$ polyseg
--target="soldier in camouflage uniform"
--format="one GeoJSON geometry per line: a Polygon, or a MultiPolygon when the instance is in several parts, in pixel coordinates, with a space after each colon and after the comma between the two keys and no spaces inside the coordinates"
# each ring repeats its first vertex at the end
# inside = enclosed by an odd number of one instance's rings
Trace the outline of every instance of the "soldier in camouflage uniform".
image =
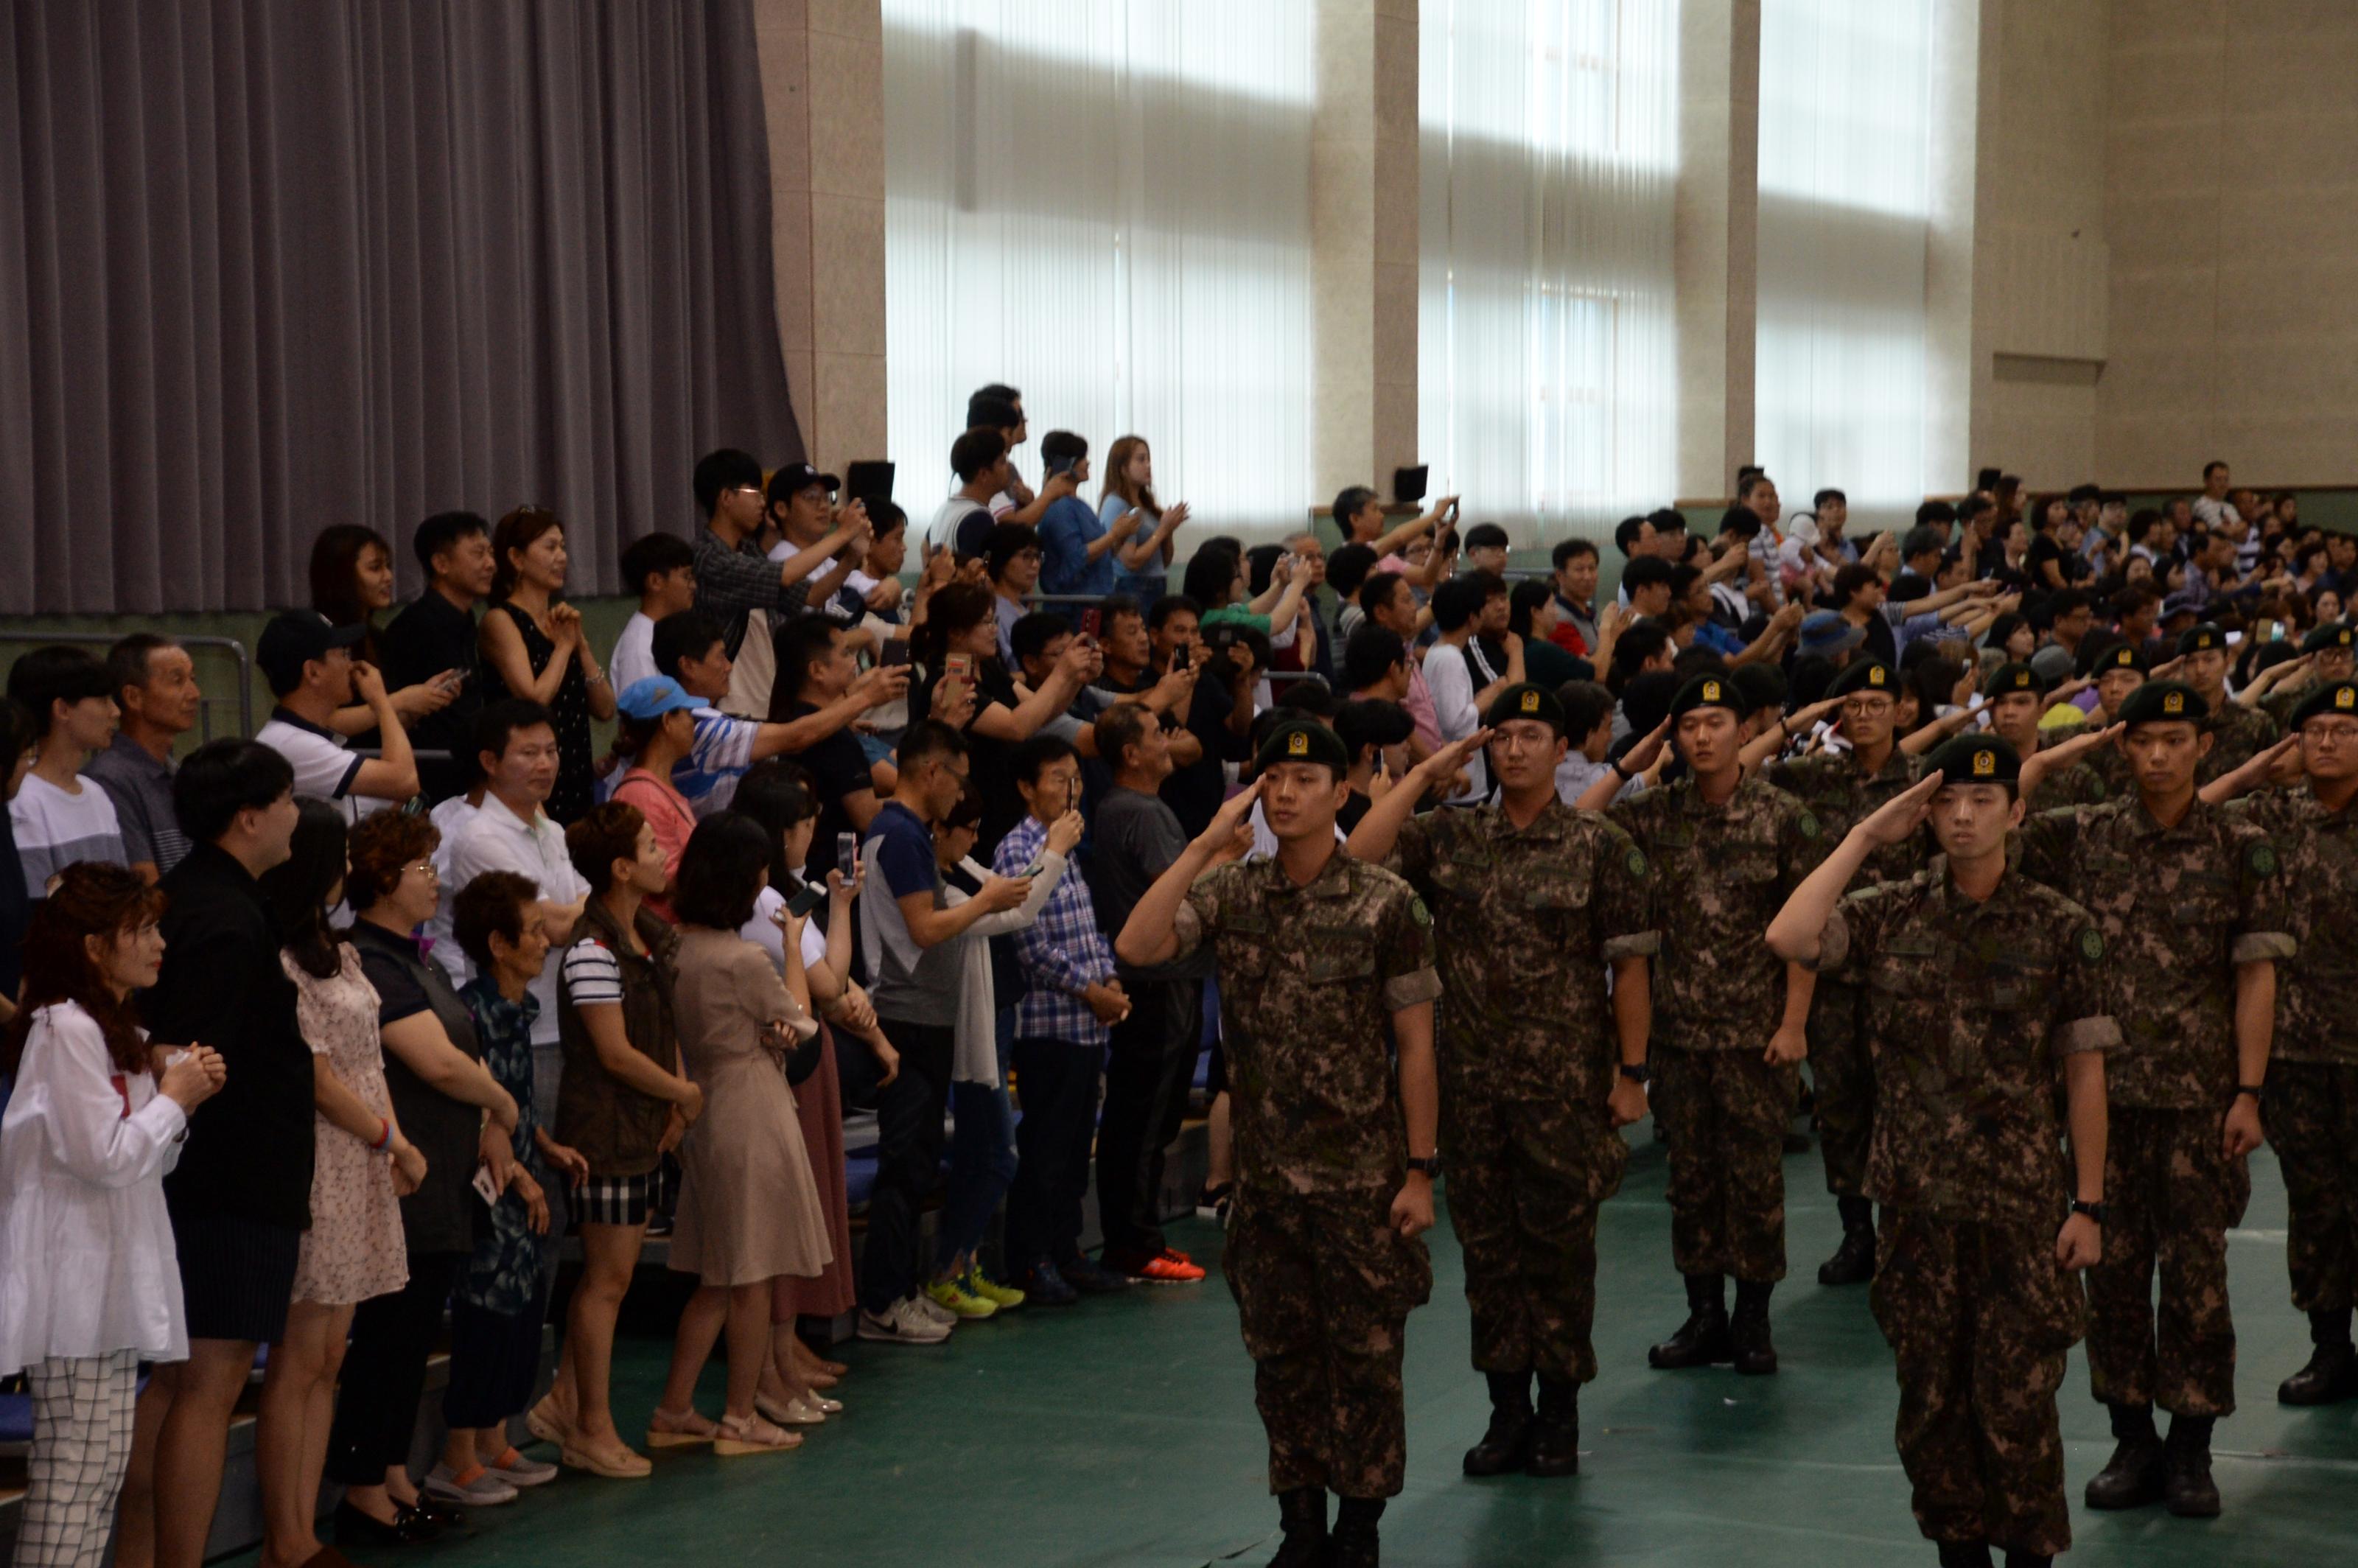
{"type": "Polygon", "coordinates": [[[2305,636],[2299,648],[2309,666],[2269,694],[2261,706],[2287,733],[2295,729],[2293,715],[2317,689],[2351,680],[2358,658],[2353,658],[2353,649],[2358,647],[2358,633],[2347,624],[2337,622],[2316,626],[2305,636]]]}
{"type": "MultiPolygon", "coordinates": [[[[1862,1192],[1877,1095],[1867,1042],[1860,1032],[1865,999],[1859,988],[1841,979],[1819,978],[1808,1018],[1809,1064],[1827,1188],[1835,1196],[1844,1235],[1838,1249],[1817,1271],[1820,1283],[1831,1286],[1864,1283],[1875,1271],[1876,1236],[1871,1205],[1862,1192]]],[[[1767,782],[1800,798],[1817,817],[1828,843],[1838,842],[1854,826],[1915,783],[1918,761],[1898,749],[1892,727],[1901,679],[1882,660],[1870,659],[1847,665],[1828,687],[1828,697],[1840,702],[1842,733],[1850,749],[1770,762],[1762,773],[1767,782]]],[[[1879,847],[1858,873],[1858,886],[1903,880],[1920,868],[1927,857],[1926,840],[1920,833],[1897,843],[1879,847]]]]}
{"type": "Polygon", "coordinates": [[[2206,704],[2188,685],[2167,680],[2144,684],[2123,705],[2121,746],[2136,770],[2136,794],[2102,806],[2059,808],[2028,819],[2022,829],[2022,871],[2078,900],[2095,916],[2113,959],[2113,1007],[2125,1041],[2108,1074],[2111,1113],[2104,1185],[2113,1209],[2102,1261],[2089,1272],[2089,1355],[2094,1396],[2108,1406],[2119,1447],[2086,1491],[2090,1508],[2127,1508],[2166,1499],[2172,1513],[2208,1518],[2220,1509],[2208,1447],[2212,1422],[2234,1411],[2234,1336],[2227,1292],[2224,1231],[2240,1221],[2251,1190],[2245,1156],[2262,1141],[2258,1101],[2270,1044],[2276,962],[2292,956],[2277,858],[2266,833],[2194,795],[2195,767],[2208,741],[2206,704]],[[2152,1424],[2156,1403],[2174,1413],[2166,1449],[2152,1424]],[[2157,1260],[2160,1275],[2158,1336],[2151,1301],[2157,1260]]]}
{"type": "Polygon", "coordinates": [[[2007,832],[2022,816],[2013,749],[1994,736],[1963,736],[1942,744],[1926,762],[1927,778],[1855,827],[1793,895],[1767,933],[1771,950],[1865,987],[1878,1098],[1866,1184],[1885,1208],[1880,1262],[1870,1300],[1894,1353],[1901,1394],[1896,1435],[1920,1526],[1947,1565],[1988,1564],[1991,1545],[2006,1550],[2008,1564],[2044,1563],[2071,1544],[2056,1397],[2084,1314],[2076,1272],[2099,1257],[2104,1217],[2104,1052],[2119,1044],[2119,1027],[2104,1011],[2104,942],[2088,912],[2007,867],[2007,832]],[[1913,877],[1844,892],[1881,849],[1913,837],[1927,813],[1942,854],[1913,877]],[[2059,1077],[2068,1087],[2073,1169],[2066,1170],[2050,1093],[2059,1077]]]}
{"type": "MultiPolygon", "coordinates": [[[[1611,816],[1637,842],[1653,869],[1660,955],[1654,971],[1654,1110],[1668,1130],[1673,1260],[1686,1281],[1690,1313],[1681,1328],[1649,1352],[1651,1365],[1668,1369],[1731,1361],[1739,1373],[1773,1374],[1778,1364],[1768,1321],[1770,1292],[1786,1270],[1782,1140],[1795,1106],[1812,978],[1777,963],[1759,940],[1768,920],[1823,851],[1818,819],[1800,801],[1741,769],[1738,689],[1726,676],[1696,676],[1674,697],[1670,718],[1623,759],[1631,773],[1650,768],[1672,730],[1689,773],[1676,783],[1612,806],[1611,816]],[[1738,1281],[1733,1319],[1724,1300],[1727,1274],[1738,1281]]],[[[1608,770],[1579,801],[1588,810],[1607,806],[1623,777],[1608,770]]]]}
{"type": "Polygon", "coordinates": [[[2266,753],[2204,790],[2210,800],[2255,790],[2228,809],[2266,830],[2283,870],[2288,928],[2299,950],[2278,968],[2277,1026],[2266,1082],[2266,1127],[2277,1154],[2288,1198],[2288,1262],[2293,1303],[2309,1316],[2314,1353],[2308,1364],[2279,1385],[2279,1401],[2303,1407],[2358,1398],[2358,1356],[2352,1344],[2352,1311],[2358,1303],[2358,1040],[2350,1028],[2349,1010],[2358,984],[2358,687],[2345,679],[2310,689],[2289,717],[2305,780],[2289,788],[2265,788],[2277,753],[2266,753]]]}
{"type": "Polygon", "coordinates": [[[2205,622],[2181,633],[2177,643],[2178,677],[2194,689],[2211,711],[2210,733],[2213,742],[2198,767],[2197,785],[2206,784],[2238,768],[2276,743],[2280,735],[2277,722],[2262,709],[2234,702],[2227,695],[2224,683],[2229,663],[2225,634],[2218,625],[2205,622]]]}
{"type": "Polygon", "coordinates": [[[1210,943],[1221,985],[1238,1184],[1224,1260],[1255,1376],[1285,1538],[1271,1568],[1375,1568],[1384,1499],[1401,1491],[1406,1455],[1401,1370],[1405,1316],[1430,1296],[1431,1268],[1421,1233],[1432,1225],[1437,1113],[1432,1025],[1437,994],[1430,915],[1412,887],[1390,872],[1348,857],[1335,840],[1335,816],[1347,794],[1347,752],[1331,730],[1311,720],[1279,724],[1258,752],[1256,784],[1232,798],[1137,903],[1115,946],[1125,963],[1159,965],[1210,943]],[[1209,867],[1236,844],[1257,798],[1281,849],[1275,858],[1209,867]],[[1343,1499],[1330,1540],[1325,1498],[1329,1489],[1343,1499]]]}
{"type": "Polygon", "coordinates": [[[1431,903],[1444,988],[1438,1044],[1451,1219],[1463,1249],[1474,1368],[1487,1376],[1494,1411],[1487,1433],[1464,1459],[1466,1475],[1578,1473],[1577,1389],[1597,1374],[1591,1333],[1595,1314],[1596,1206],[1618,1189],[1628,1153],[1617,1129],[1642,1117],[1650,1008],[1647,961],[1660,945],[1651,925],[1645,855],[1602,815],[1566,808],[1555,794],[1554,770],[1567,752],[1564,709],[1552,691],[1527,683],[1507,688],[1490,705],[1484,730],[1437,752],[1366,814],[1347,848],[1403,875],[1431,903]],[[1462,768],[1476,747],[1483,747],[1499,804],[1411,816],[1415,803],[1462,768]],[[1541,1389],[1535,1421],[1531,1395],[1534,1373],[1541,1389]]]}
{"type": "MultiPolygon", "coordinates": [[[[2142,652],[2133,643],[2121,643],[2103,652],[2093,665],[2098,706],[2088,717],[2087,730],[2099,732],[2115,725],[2128,697],[2149,678],[2149,667],[2142,652]]],[[[2135,794],[2135,776],[2125,753],[2109,742],[2078,757],[2097,774],[2108,801],[2135,794]]],[[[2046,788],[2043,775],[2036,785],[2025,781],[2026,798],[2039,803],[2046,788]]],[[[2073,801],[2065,804],[2098,804],[2102,801],[2073,801]]],[[[2052,769],[2033,769],[2034,773],[2044,774],[2052,769]]]]}
{"type": "MultiPolygon", "coordinates": [[[[2006,741],[2017,756],[2027,758],[2042,749],[2047,739],[2039,723],[2045,711],[2084,682],[2050,693],[2028,664],[2008,663],[1993,671],[1984,686],[1992,733],[2006,741]]],[[[2111,795],[2095,768],[2082,758],[2046,771],[2036,797],[2025,797],[2026,810],[2030,813],[2063,806],[2101,804],[2111,795]]]]}

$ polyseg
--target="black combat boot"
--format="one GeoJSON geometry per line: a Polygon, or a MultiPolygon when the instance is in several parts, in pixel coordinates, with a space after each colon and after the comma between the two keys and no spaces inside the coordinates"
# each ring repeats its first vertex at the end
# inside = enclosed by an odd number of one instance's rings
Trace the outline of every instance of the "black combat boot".
{"type": "Polygon", "coordinates": [[[1772,1375],[1778,1371],[1778,1358],[1769,1335],[1768,1304],[1774,1282],[1737,1281],[1736,1291],[1736,1307],[1729,1325],[1734,1369],[1743,1375],[1772,1375]]]}
{"type": "Polygon", "coordinates": [[[1493,1476],[1516,1471],[1524,1465],[1534,1414],[1530,1393],[1531,1376],[1529,1372],[1487,1373],[1492,1410],[1488,1426],[1483,1438],[1465,1454],[1463,1473],[1470,1476],[1493,1476]]]}
{"type": "Polygon", "coordinates": [[[1384,1498],[1365,1499],[1342,1498],[1325,1560],[1328,1568],[1379,1568],[1379,1543],[1378,1523],[1386,1507],[1384,1498]]]}
{"type": "Polygon", "coordinates": [[[2018,1550],[2009,1550],[2005,1558],[2006,1568],[2051,1568],[2054,1559],[2051,1554],[2042,1554],[2018,1550]]]}
{"type": "Polygon", "coordinates": [[[1660,1369],[1680,1369],[1728,1362],[1732,1356],[1723,1275],[1713,1274],[1684,1276],[1690,1313],[1684,1323],[1669,1339],[1650,1348],[1649,1365],[1660,1369]]]}
{"type": "Polygon", "coordinates": [[[1824,1286],[1842,1286],[1865,1283],[1872,1279],[1875,1269],[1877,1240],[1870,1201],[1865,1197],[1839,1196],[1836,1203],[1844,1228],[1843,1239],[1834,1254],[1818,1270],[1818,1281],[1824,1286]]]}
{"type": "Polygon", "coordinates": [[[2314,1353],[2305,1367],[2280,1383],[2277,1397],[2281,1403],[2293,1406],[2321,1406],[2358,1397],[2358,1351],[2353,1351],[2349,1311],[2309,1313],[2314,1353]]]}
{"type": "Polygon", "coordinates": [[[2110,1405],[2112,1432],[2118,1441],[2113,1458],[2086,1486],[2084,1498],[2087,1508],[2102,1510],[2121,1509],[2147,1506],[2162,1498],[2164,1482],[2163,1444],[2155,1428],[2150,1406],[2110,1405]]]}
{"type": "Polygon", "coordinates": [[[1552,1477],[1577,1476],[1579,1432],[1577,1400],[1579,1384],[1574,1380],[1554,1379],[1543,1373],[1539,1377],[1540,1395],[1536,1418],[1531,1427],[1526,1473],[1533,1476],[1552,1477]]]}
{"type": "Polygon", "coordinates": [[[1324,1568],[1329,1561],[1325,1492],[1323,1487],[1304,1487],[1279,1494],[1283,1541],[1268,1568],[1324,1568]]]}
{"type": "Polygon", "coordinates": [[[2164,1491],[2167,1509],[2172,1515],[2188,1518],[2215,1518],[2221,1513],[2221,1498],[2212,1476],[2211,1436],[2215,1418],[2173,1414],[2164,1453],[2164,1491]]]}
{"type": "Polygon", "coordinates": [[[1938,1542],[1938,1561],[1941,1568],[1992,1568],[1992,1560],[1987,1544],[1983,1541],[1968,1542],[1938,1542]]]}

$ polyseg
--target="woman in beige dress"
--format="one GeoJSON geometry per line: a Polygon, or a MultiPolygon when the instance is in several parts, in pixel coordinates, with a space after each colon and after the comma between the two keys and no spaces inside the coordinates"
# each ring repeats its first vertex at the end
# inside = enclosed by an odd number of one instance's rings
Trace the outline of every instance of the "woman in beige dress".
{"type": "Polygon", "coordinates": [[[669,1253],[670,1268],[698,1275],[700,1282],[679,1321],[667,1385],[649,1424],[648,1444],[659,1448],[708,1442],[723,1455],[787,1450],[802,1440],[758,1413],[754,1404],[761,1372],[769,1359],[772,1282],[781,1275],[817,1277],[833,1257],[785,1072],[793,1050],[817,1034],[798,953],[790,957],[784,981],[763,950],[739,935],[768,875],[767,833],[747,816],[722,811],[699,823],[679,861],[673,899],[681,927],[673,1002],[683,1064],[704,1095],[705,1111],[679,1146],[684,1178],[669,1253]],[[725,1325],[729,1369],[725,1411],[717,1423],[693,1410],[694,1387],[725,1325]]]}

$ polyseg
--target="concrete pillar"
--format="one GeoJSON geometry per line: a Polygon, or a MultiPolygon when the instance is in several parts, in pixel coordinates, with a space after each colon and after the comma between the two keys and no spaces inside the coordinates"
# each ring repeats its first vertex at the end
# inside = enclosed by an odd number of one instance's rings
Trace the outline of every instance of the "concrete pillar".
{"type": "Polygon", "coordinates": [[[1318,0],[1316,79],[1312,151],[1314,412],[1312,504],[1321,506],[1347,484],[1369,483],[1387,490],[1392,469],[1417,461],[1418,137],[1418,0],[1318,0]]]}
{"type": "Polygon", "coordinates": [[[886,457],[885,172],[882,0],[753,0],[769,146],[777,319],[789,385],[810,461],[838,475],[850,460],[886,457]]]}
{"type": "Polygon", "coordinates": [[[1675,193],[1674,243],[1678,392],[1677,494],[1684,500],[1708,500],[1731,496],[1736,469],[1753,459],[1757,311],[1759,0],[1684,0],[1680,16],[1679,98],[1681,164],[1675,193]]]}

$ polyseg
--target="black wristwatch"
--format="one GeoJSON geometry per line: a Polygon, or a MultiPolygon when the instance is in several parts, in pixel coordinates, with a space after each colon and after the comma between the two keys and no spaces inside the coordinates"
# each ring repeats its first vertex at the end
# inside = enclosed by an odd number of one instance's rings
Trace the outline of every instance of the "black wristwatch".
{"type": "Polygon", "coordinates": [[[1437,1152],[1428,1157],[1409,1157],[1405,1162],[1408,1170],[1426,1174],[1430,1178],[1437,1178],[1442,1173],[1442,1160],[1437,1152]]]}
{"type": "Polygon", "coordinates": [[[2247,1095],[2254,1098],[2256,1106],[2264,1101],[2264,1085],[2239,1085],[2235,1092],[2236,1098],[2247,1095]]]}
{"type": "Polygon", "coordinates": [[[2108,1206],[2101,1201],[2093,1203],[2074,1199],[2071,1206],[2071,1211],[2076,1215],[2083,1215],[2089,1217],[2101,1228],[2108,1223],[2108,1206]]]}
{"type": "Polygon", "coordinates": [[[1642,1087],[1650,1083],[1651,1076],[1650,1068],[1643,1063],[1633,1065],[1625,1063],[1619,1065],[1618,1071],[1622,1077],[1637,1083],[1642,1087]]]}

